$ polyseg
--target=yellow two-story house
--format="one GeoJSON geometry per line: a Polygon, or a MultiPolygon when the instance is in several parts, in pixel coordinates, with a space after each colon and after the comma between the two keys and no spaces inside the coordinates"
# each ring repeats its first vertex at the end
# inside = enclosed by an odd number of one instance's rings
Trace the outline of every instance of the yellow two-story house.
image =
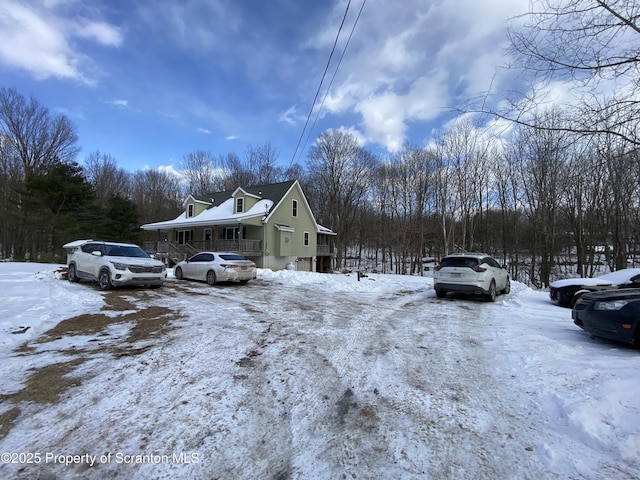
{"type": "Polygon", "coordinates": [[[161,258],[169,265],[202,251],[236,252],[254,261],[258,267],[278,270],[287,268],[303,271],[330,272],[335,268],[334,231],[317,224],[299,182],[291,181],[213,193],[201,196],[189,195],[184,202],[185,211],[175,219],[142,225],[141,228],[147,232],[156,232],[156,239],[145,241],[144,250],[161,258]]]}

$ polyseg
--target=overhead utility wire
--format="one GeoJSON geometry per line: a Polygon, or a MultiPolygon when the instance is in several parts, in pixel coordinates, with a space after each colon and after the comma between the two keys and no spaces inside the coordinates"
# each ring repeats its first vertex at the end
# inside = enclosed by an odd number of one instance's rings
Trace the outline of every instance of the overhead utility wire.
{"type": "Polygon", "coordinates": [[[325,77],[327,72],[343,26],[350,6],[351,0],[349,0],[341,23],[338,31],[328,60],[319,85],[312,104],[311,108],[308,115],[303,129],[300,136],[295,150],[290,163],[289,167],[291,167],[296,156],[301,142],[309,122],[312,113],[322,86],[325,77]]]}
{"type": "Polygon", "coordinates": [[[363,2],[350,33],[346,43],[343,49],[342,54],[337,65],[330,82],[326,90],[320,106],[317,111],[314,121],[307,135],[307,137],[300,152],[301,156],[310,138],[323,107],[332,85],[334,81],[345,54],[348,47],[356,26],[366,3],[366,0],[363,0],[363,2]]]}

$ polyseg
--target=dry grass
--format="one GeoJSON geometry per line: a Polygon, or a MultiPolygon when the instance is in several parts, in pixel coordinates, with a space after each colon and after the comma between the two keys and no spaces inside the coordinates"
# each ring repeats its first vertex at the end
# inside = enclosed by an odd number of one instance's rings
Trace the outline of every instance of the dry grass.
{"type": "Polygon", "coordinates": [[[105,293],[106,306],[101,310],[112,313],[83,314],[62,321],[32,342],[24,345],[15,351],[22,355],[37,355],[35,346],[71,336],[98,336],[105,341],[96,348],[95,344],[85,349],[76,347],[66,352],[71,358],[67,361],[53,364],[31,371],[28,375],[23,389],[11,394],[0,395],[0,402],[10,402],[16,406],[0,415],[0,439],[7,435],[15,423],[21,412],[19,405],[23,403],[56,404],[66,390],[81,383],[82,378],[72,375],[74,369],[95,354],[108,353],[117,358],[142,354],[154,345],[150,342],[143,342],[161,337],[173,328],[172,321],[179,319],[181,314],[169,308],[157,306],[145,306],[146,301],[158,297],[156,292],[151,293],[143,289],[134,290],[116,290],[105,293]],[[108,341],[107,327],[119,324],[131,324],[126,338],[116,343],[108,341]],[[119,315],[112,312],[124,312],[119,315]]]}

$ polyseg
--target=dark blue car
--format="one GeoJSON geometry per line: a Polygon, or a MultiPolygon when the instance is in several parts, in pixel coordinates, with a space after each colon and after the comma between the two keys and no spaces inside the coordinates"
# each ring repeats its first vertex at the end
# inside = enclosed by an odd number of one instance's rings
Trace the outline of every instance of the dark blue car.
{"type": "Polygon", "coordinates": [[[628,289],[626,290],[610,290],[584,294],[572,309],[572,317],[575,324],[594,336],[600,337],[630,344],[640,349],[640,289],[628,289]]]}

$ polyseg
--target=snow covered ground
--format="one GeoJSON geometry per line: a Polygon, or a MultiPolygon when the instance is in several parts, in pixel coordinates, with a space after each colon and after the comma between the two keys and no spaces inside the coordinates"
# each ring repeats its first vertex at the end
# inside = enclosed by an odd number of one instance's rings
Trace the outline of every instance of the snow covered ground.
{"type": "Polygon", "coordinates": [[[511,294],[489,304],[475,299],[436,299],[430,278],[382,275],[364,277],[261,270],[255,282],[216,286],[170,279],[162,289],[122,289],[104,293],[89,283],[73,284],[60,279],[54,265],[0,262],[0,478],[223,478],[227,479],[344,478],[536,478],[630,479],[640,477],[640,351],[590,337],[571,322],[570,310],[551,304],[547,293],[513,282],[511,294]]]}

